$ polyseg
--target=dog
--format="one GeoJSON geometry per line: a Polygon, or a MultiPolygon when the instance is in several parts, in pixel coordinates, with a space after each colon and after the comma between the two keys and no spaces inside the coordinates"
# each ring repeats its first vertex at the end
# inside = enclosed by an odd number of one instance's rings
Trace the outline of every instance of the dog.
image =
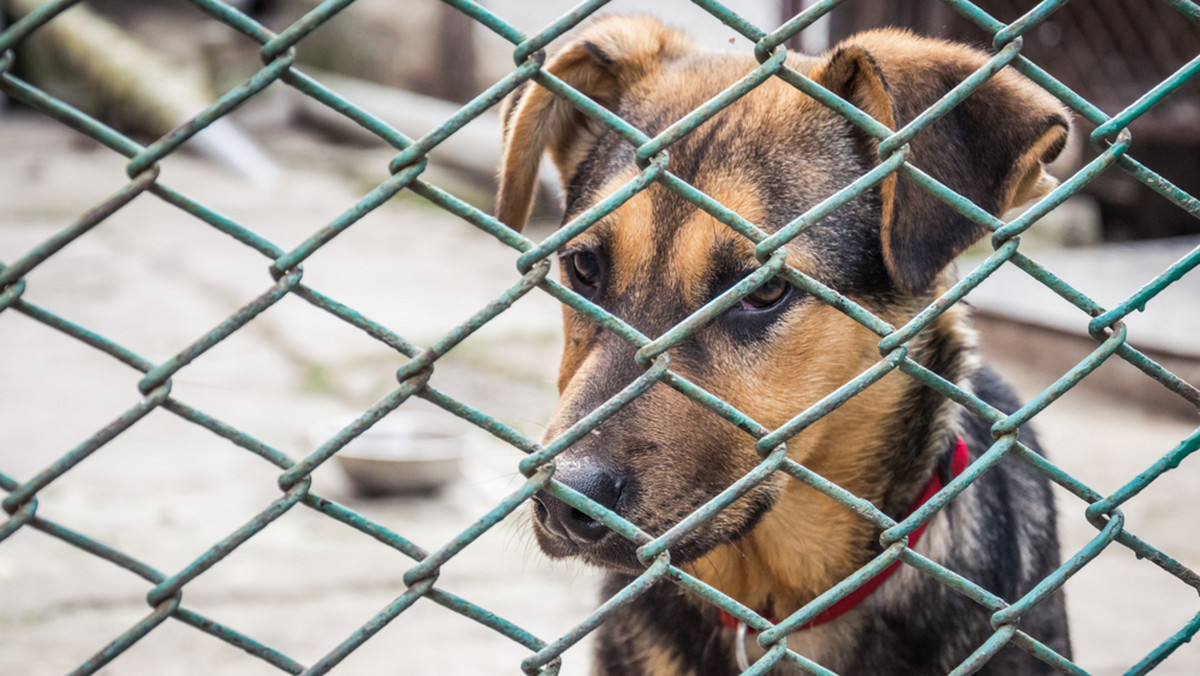
{"type": "MultiPolygon", "coordinates": [[[[667,170],[769,233],[777,230],[878,165],[878,141],[811,97],[773,76],[667,148],[667,170]]],[[[775,276],[668,351],[671,372],[719,397],[772,431],[880,361],[879,337],[827,303],[775,276]]],[[[655,182],[559,249],[562,284],[654,339],[760,267],[751,241],[655,182]]],[[[670,548],[671,563],[774,622],[787,617],[881,553],[880,530],[839,502],[777,471],[670,548]]],[[[659,381],[557,457],[555,478],[655,536],[662,534],[760,463],[753,436],[659,381]]],[[[894,371],[786,441],[787,456],[899,520],[991,446],[990,424],[904,373],[894,371]]],[[[902,326],[954,282],[953,259],[987,231],[904,176],[894,173],[786,244],[786,263],[860,304],[893,326],[902,326]]],[[[908,161],[994,215],[1047,193],[1057,184],[1043,169],[1062,149],[1069,133],[1069,114],[1047,93],[1007,67],[909,142],[908,161]]],[[[992,637],[991,611],[908,565],[898,565],[876,586],[787,637],[789,648],[839,674],[945,675],[992,637]]],[[[750,56],[701,51],[689,37],[649,17],[609,16],[586,24],[544,64],[546,69],[652,138],[758,66],[750,56]]],[[[1060,565],[1050,482],[1018,458],[1006,457],[933,516],[922,534],[908,537],[915,551],[1012,603],[1060,565]]],[[[519,231],[529,218],[540,159],[547,150],[564,181],[565,223],[631,181],[640,171],[632,144],[533,82],[526,82],[502,104],[503,147],[496,215],[519,231]]],[[[901,128],[985,63],[987,54],[961,45],[885,28],[856,35],[821,56],[789,55],[786,63],[893,130],[901,128]]],[[[733,618],[670,582],[661,581],[610,616],[597,631],[593,672],[602,675],[723,675],[739,672],[739,647],[750,661],[764,654],[751,638],[740,643],[733,618]]],[[[565,343],[558,382],[560,400],[544,435],[552,440],[644,373],[629,342],[564,305],[565,343]]],[[[542,491],[531,500],[535,538],[549,557],[574,557],[607,570],[601,596],[608,599],[644,571],[631,542],[564,502],[542,491]]],[[[955,304],[909,341],[907,357],[1003,412],[1019,407],[1009,388],[980,361],[965,309],[955,304]]],[[[1070,648],[1062,594],[1055,593],[1021,616],[1020,629],[1069,659],[1070,648]]],[[[984,674],[1043,674],[1051,667],[1008,644],[978,671],[984,674]]],[[[1031,431],[1022,428],[1019,439],[1040,453],[1031,431]]],[[[770,673],[794,673],[782,662],[770,673]]]]}

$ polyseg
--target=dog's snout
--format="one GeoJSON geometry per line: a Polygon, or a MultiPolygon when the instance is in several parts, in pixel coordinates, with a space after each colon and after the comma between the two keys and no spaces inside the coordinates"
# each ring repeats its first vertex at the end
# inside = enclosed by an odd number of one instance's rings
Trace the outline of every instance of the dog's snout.
{"type": "MultiPolygon", "coordinates": [[[[546,529],[556,536],[583,544],[596,542],[603,538],[608,531],[606,527],[582,511],[544,492],[539,492],[533,497],[536,517],[546,529]]],[[[556,471],[555,478],[571,488],[585,495],[607,509],[615,510],[625,486],[625,482],[611,470],[599,464],[587,461],[556,471]]]]}

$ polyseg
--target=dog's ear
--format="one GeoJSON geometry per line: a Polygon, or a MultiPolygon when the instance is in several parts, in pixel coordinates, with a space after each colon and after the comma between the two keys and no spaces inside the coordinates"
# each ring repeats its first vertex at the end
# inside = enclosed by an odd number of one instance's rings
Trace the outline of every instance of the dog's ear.
{"type": "MultiPolygon", "coordinates": [[[[1051,95],[1006,66],[950,112],[917,134],[910,142],[910,162],[993,215],[1050,192],[1057,183],[1042,167],[1057,156],[1067,141],[1069,125],[1066,109],[1051,95]]],[[[984,64],[989,55],[968,47],[890,29],[862,33],[840,44],[812,72],[812,78],[894,130],[903,127],[984,64]]],[[[954,258],[987,231],[905,177],[893,174],[881,184],[882,210],[881,238],[885,264],[898,289],[908,293],[923,293],[954,258]]],[[[877,141],[863,138],[869,161],[876,160],[877,141]]]]}
{"type": "MultiPolygon", "coordinates": [[[[496,211],[497,219],[519,232],[525,226],[532,206],[541,156],[548,149],[564,181],[568,180],[598,134],[593,122],[576,108],[530,80],[507,97],[501,107],[503,146],[496,211]]],[[[692,40],[653,19],[643,16],[607,16],[592,22],[547,62],[546,70],[605,107],[614,108],[622,92],[665,62],[678,58],[693,48],[692,40]]]]}

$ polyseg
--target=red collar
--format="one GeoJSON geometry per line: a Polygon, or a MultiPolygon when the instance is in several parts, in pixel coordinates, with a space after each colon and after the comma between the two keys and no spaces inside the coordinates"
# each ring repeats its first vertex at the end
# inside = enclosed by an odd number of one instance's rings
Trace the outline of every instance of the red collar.
{"type": "MultiPolygon", "coordinates": [[[[901,565],[901,561],[897,560],[856,589],[805,624],[799,627],[797,631],[808,629],[832,621],[854,608],[868,597],[884,583],[901,565]]],[[[906,518],[922,506],[944,487],[942,472],[936,469],[924,489],[903,517],[906,518]]],[[[961,474],[969,463],[968,449],[963,439],[959,436],[951,458],[950,475],[951,480],[961,474]]],[[[740,622],[732,615],[721,609],[719,622],[726,627],[736,629],[740,622]]],[[[924,531],[928,521],[912,531],[908,539],[908,547],[915,547],[924,531]]],[[[765,613],[763,617],[774,624],[778,624],[778,620],[765,613]]],[[[748,633],[757,633],[754,629],[747,627],[748,633]]]]}

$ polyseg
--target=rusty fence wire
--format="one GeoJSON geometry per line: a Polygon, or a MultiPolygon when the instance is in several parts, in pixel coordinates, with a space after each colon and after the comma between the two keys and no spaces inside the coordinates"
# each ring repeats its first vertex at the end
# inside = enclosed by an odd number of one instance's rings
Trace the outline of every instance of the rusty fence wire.
{"type": "MultiPolygon", "coordinates": [[[[543,69],[545,47],[605,5],[603,0],[587,0],[534,35],[526,35],[475,1],[446,0],[447,4],[513,44],[514,69],[422,138],[409,138],[303,72],[296,64],[294,46],[354,1],[328,0],[278,34],[221,0],[188,0],[197,9],[261,44],[262,69],[168,134],[144,146],[16,76],[14,48],[78,1],[56,0],[40,6],[0,33],[0,90],[127,158],[125,187],[20,257],[0,264],[0,312],[17,312],[107,354],[142,374],[136,404],[33,476],[17,478],[0,472],[3,514],[0,543],[22,528],[37,529],[145,579],[149,613],[103,646],[73,673],[94,673],[168,620],[184,623],[290,674],[324,674],[417,601],[433,602],[495,630],[530,651],[520,667],[526,674],[557,674],[563,653],[603,622],[610,613],[662,579],[682,586],[756,629],[765,654],[747,673],[763,673],[781,661],[818,675],[832,673],[786,647],[785,637],[898,559],[992,610],[995,633],[954,672],[971,673],[1009,642],[1068,674],[1087,673],[1019,629],[1020,616],[1114,543],[1174,576],[1193,593],[1200,589],[1196,573],[1126,528],[1121,505],[1200,448],[1199,429],[1113,493],[1101,494],[1034,453],[1017,438],[1016,430],[1111,357],[1127,361],[1193,405],[1200,405],[1197,390],[1127,343],[1123,319],[1200,264],[1200,249],[1192,251],[1113,307],[1103,307],[1022,253],[1019,235],[1103,171],[1124,171],[1199,219],[1200,202],[1131,157],[1129,125],[1200,70],[1198,56],[1111,118],[1021,55],[1022,36],[1068,0],[1045,0],[1006,25],[965,0],[939,0],[993,36],[993,57],[983,68],[906,127],[893,132],[784,63],[785,42],[842,2],[821,0],[769,33],[714,0],[693,2],[751,42],[760,66],[736,84],[652,139],[543,69]],[[666,352],[714,315],[707,307],[661,337],[643,334],[547,276],[555,250],[638,192],[655,183],[678,194],[755,243],[762,269],[714,301],[727,308],[775,274],[837,308],[878,335],[882,360],[779,429],[767,429],[673,371],[666,352]],[[144,192],[152,194],[263,255],[268,266],[262,294],[163,363],[154,363],[99,334],[24,299],[25,275],[144,192]],[[38,493],[157,408],[232,442],[278,468],[279,497],[180,570],[164,571],[38,513],[38,493]],[[395,148],[388,178],[292,250],[284,249],[159,180],[159,162],[200,131],[275,82],[282,82],[357,123],[395,148]],[[294,458],[172,396],[172,376],[287,295],[295,295],[406,356],[394,390],[306,457],[294,458]],[[331,637],[329,650],[313,664],[303,664],[250,636],[189,609],[184,594],[186,586],[293,508],[315,510],[390,546],[408,565],[403,592],[347,637],[331,637]],[[630,183],[540,242],[532,241],[422,178],[430,151],[521,84],[533,80],[635,146],[642,172],[630,183]],[[412,191],[519,252],[517,280],[508,290],[430,346],[418,345],[303,282],[303,261],[364,216],[402,191],[412,191]],[[666,161],[671,144],[768,78],[778,78],[828,106],[880,141],[880,166],[771,236],[672,174],[666,161]],[[525,484],[456,536],[431,551],[311,489],[310,473],[365,430],[413,397],[427,400],[525,453],[518,465],[525,484]],[[440,357],[535,288],[561,301],[634,345],[643,375],[558,438],[544,445],[428,384],[440,357]],[[782,472],[834,498],[882,530],[883,552],[866,566],[776,625],[671,564],[672,544],[776,471],[782,472]],[[906,325],[895,327],[784,262],[782,247],[805,228],[897,171],[992,232],[993,254],[906,325]],[[673,388],[755,437],[762,460],[756,469],[657,539],[554,479],[554,458],[656,382],[673,388]],[[787,457],[786,440],[889,372],[899,370],[993,423],[994,445],[935,498],[901,523],[787,457]],[[563,636],[541,637],[438,586],[439,568],[540,490],[546,490],[636,543],[645,573],[563,636]],[[1003,65],[1014,67],[1092,124],[1096,157],[1015,221],[1004,223],[905,161],[905,142],[969,95],[1003,65]],[[1092,353],[1019,410],[1007,416],[906,357],[909,340],[1003,264],[1017,267],[1076,307],[1097,345],[1092,353]],[[1080,510],[1098,533],[1022,599],[1008,602],[906,547],[906,536],[1003,457],[1012,455],[1030,464],[1080,500],[1080,510]]],[[[1200,613],[1130,669],[1129,674],[1147,673],[1200,630],[1200,613]]],[[[1158,0],[1177,11],[1179,21],[1200,23],[1200,7],[1189,0],[1158,0]]]]}

